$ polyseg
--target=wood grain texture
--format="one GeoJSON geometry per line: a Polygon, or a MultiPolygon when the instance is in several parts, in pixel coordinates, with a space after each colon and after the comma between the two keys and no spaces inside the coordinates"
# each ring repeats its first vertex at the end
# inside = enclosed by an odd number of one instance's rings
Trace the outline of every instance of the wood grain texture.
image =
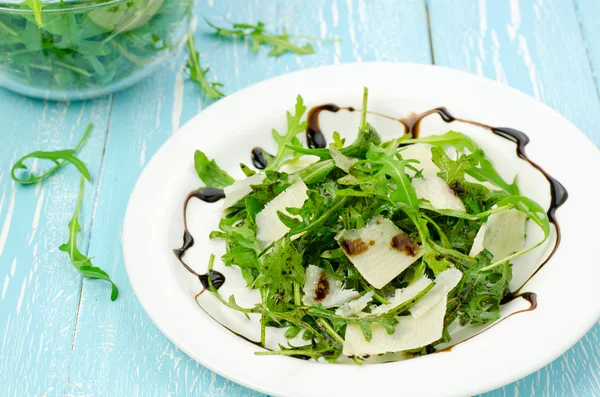
{"type": "MultiPolygon", "coordinates": [[[[573,2],[567,1],[511,1],[507,7],[506,2],[478,1],[430,0],[429,6],[435,63],[480,74],[517,88],[549,105],[567,117],[587,134],[596,144],[600,143],[600,106],[573,2]]],[[[600,396],[600,376],[598,336],[600,326],[596,325],[591,332],[564,355],[540,371],[510,385],[487,394],[486,396],[513,396],[524,395],[547,396],[600,396]]],[[[565,139],[566,150],[571,149],[565,139]]]]}
{"type": "Polygon", "coordinates": [[[579,19],[579,21],[586,45],[586,50],[593,70],[597,88],[600,92],[600,10],[600,2],[596,0],[575,0],[575,5],[579,19]]]}
{"type": "MultiPolygon", "coordinates": [[[[88,183],[80,219],[82,227],[79,242],[83,252],[87,250],[92,213],[92,204],[95,200],[98,176],[106,134],[106,128],[111,102],[109,98],[73,104],[47,102],[28,99],[4,90],[0,90],[0,231],[0,396],[26,396],[61,395],[66,381],[66,370],[71,352],[73,333],[80,294],[81,278],[64,253],[57,247],[68,240],[67,224],[74,210],[79,187],[77,170],[67,165],[53,177],[42,184],[21,186],[11,181],[10,167],[21,156],[37,149],[54,150],[74,147],[90,121],[96,126],[81,156],[89,166],[94,182],[88,183]]],[[[109,289],[101,291],[101,299],[109,299],[109,289]]],[[[40,163],[38,169],[49,165],[40,163]]]]}

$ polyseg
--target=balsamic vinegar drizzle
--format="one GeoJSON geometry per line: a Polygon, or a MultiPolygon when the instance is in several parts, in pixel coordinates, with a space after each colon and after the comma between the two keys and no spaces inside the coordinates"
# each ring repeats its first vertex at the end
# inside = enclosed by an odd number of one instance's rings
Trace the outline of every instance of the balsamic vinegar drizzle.
{"type": "Polygon", "coordinates": [[[193,246],[194,242],[193,235],[189,232],[187,222],[187,209],[189,201],[193,198],[199,199],[207,203],[214,203],[226,197],[223,189],[208,187],[203,187],[189,193],[186,197],[183,210],[184,226],[183,244],[181,248],[175,249],[173,251],[175,255],[181,263],[189,272],[198,277],[203,289],[195,296],[195,300],[198,306],[212,319],[237,336],[259,347],[264,348],[261,344],[242,335],[223,324],[217,320],[206,310],[198,302],[198,298],[202,293],[210,288],[211,283],[217,291],[227,280],[223,274],[215,270],[211,270],[206,274],[199,274],[184,262],[183,257],[186,251],[193,246]]]}
{"type": "Polygon", "coordinates": [[[209,288],[209,279],[217,291],[225,282],[225,276],[221,273],[212,269],[206,274],[200,274],[187,265],[183,259],[183,257],[186,251],[194,245],[194,239],[188,229],[187,220],[187,209],[189,201],[193,198],[197,198],[208,203],[213,203],[225,198],[225,192],[221,189],[206,187],[204,187],[189,193],[185,199],[183,212],[184,218],[184,231],[182,247],[174,250],[173,251],[175,255],[183,266],[191,273],[198,277],[203,287],[201,294],[205,290],[209,288]]]}
{"type": "MultiPolygon", "coordinates": [[[[520,292],[523,287],[551,258],[556,252],[561,240],[561,231],[555,215],[556,210],[565,203],[568,197],[568,193],[564,186],[534,162],[528,158],[525,152],[525,147],[530,141],[526,134],[518,130],[506,127],[493,127],[473,121],[454,117],[445,107],[438,107],[419,114],[413,113],[404,118],[397,118],[374,112],[367,112],[375,115],[400,122],[405,126],[405,134],[409,134],[414,138],[418,138],[421,120],[430,115],[437,114],[446,123],[457,121],[477,126],[489,130],[494,134],[516,143],[516,152],[518,156],[542,173],[550,185],[551,201],[547,214],[550,222],[554,225],[556,232],[555,244],[550,254],[528,279],[516,291],[508,293],[501,301],[502,306],[516,299],[521,298],[529,302],[529,307],[512,313],[497,321],[489,327],[465,340],[438,352],[450,351],[456,345],[463,343],[495,326],[515,314],[531,311],[537,309],[537,295],[532,292],[520,292]]],[[[209,278],[215,289],[219,289],[225,282],[225,278],[222,273],[212,270],[207,274],[198,274],[184,262],[182,258],[186,251],[194,245],[194,240],[187,226],[187,206],[191,198],[197,198],[208,203],[213,203],[225,198],[224,190],[208,187],[204,187],[189,193],[184,202],[184,231],[182,247],[173,250],[176,256],[184,267],[190,272],[198,277],[203,287],[202,291],[196,295],[196,300],[209,286],[209,278]]],[[[335,113],[344,110],[351,112],[356,110],[352,107],[341,107],[334,104],[326,104],[310,108],[307,119],[306,138],[308,147],[314,149],[327,147],[326,139],[320,127],[319,118],[321,112],[325,111],[335,113]]],[[[259,147],[254,147],[251,152],[252,163],[258,169],[265,169],[268,164],[267,158],[272,156],[259,147]]],[[[261,344],[246,337],[221,324],[233,333],[251,343],[263,348],[261,344]]],[[[198,304],[205,313],[216,321],[202,306],[198,304]]]]}

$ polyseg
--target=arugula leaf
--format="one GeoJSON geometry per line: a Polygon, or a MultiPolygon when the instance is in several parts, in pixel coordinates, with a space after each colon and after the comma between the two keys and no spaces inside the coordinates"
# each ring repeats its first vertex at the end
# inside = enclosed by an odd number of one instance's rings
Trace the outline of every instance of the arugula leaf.
{"type": "Polygon", "coordinates": [[[40,1],[41,0],[25,0],[21,3],[33,10],[34,16],[36,22],[38,27],[41,28],[43,27],[42,18],[42,5],[40,1]]]}
{"type": "Polygon", "coordinates": [[[294,281],[300,284],[304,284],[304,269],[302,266],[302,254],[297,252],[290,240],[284,238],[275,243],[271,252],[265,255],[260,268],[260,273],[253,284],[253,288],[263,288],[267,291],[265,303],[269,310],[280,311],[285,309],[294,302],[294,281]]]}
{"type": "Polygon", "coordinates": [[[335,147],[331,146],[329,149],[332,158],[336,166],[341,169],[347,173],[349,173],[352,167],[359,159],[348,157],[343,154],[337,149],[335,147]]]}
{"type": "Polygon", "coordinates": [[[285,146],[292,143],[298,134],[306,130],[307,122],[300,122],[307,108],[304,104],[303,99],[299,94],[296,101],[294,116],[290,112],[286,112],[287,124],[287,131],[285,135],[280,135],[276,130],[272,129],[272,135],[278,146],[277,152],[274,158],[268,164],[266,170],[277,170],[284,163],[285,157],[291,153],[292,151],[285,146]]]}
{"type": "Polygon", "coordinates": [[[382,173],[390,177],[396,183],[396,189],[390,194],[390,198],[393,203],[405,203],[413,208],[418,208],[419,204],[414,187],[412,185],[408,176],[405,171],[406,165],[406,161],[400,159],[396,154],[397,141],[395,140],[384,146],[376,146],[372,144],[366,155],[370,164],[376,167],[382,173]]]}
{"type": "Polygon", "coordinates": [[[234,183],[235,179],[233,178],[218,166],[214,160],[209,160],[205,154],[199,150],[196,150],[194,157],[194,162],[196,171],[201,180],[209,187],[220,188],[226,187],[234,183]]]}
{"type": "Polygon", "coordinates": [[[71,150],[61,150],[48,152],[46,151],[37,151],[27,154],[16,161],[11,170],[11,176],[14,181],[23,184],[32,184],[42,180],[50,176],[65,164],[69,163],[73,164],[88,181],[91,179],[90,173],[87,167],[76,155],[83,145],[92,130],[93,125],[89,124],[83,136],[75,148],[71,150]],[[28,170],[28,167],[23,163],[27,160],[32,158],[44,160],[49,160],[53,162],[55,166],[41,175],[37,176],[30,172],[27,179],[19,178],[16,174],[16,170],[28,170]]]}
{"type": "Polygon", "coordinates": [[[459,152],[466,149],[473,153],[478,152],[482,154],[479,159],[479,167],[473,166],[467,169],[466,173],[475,178],[481,182],[488,182],[498,187],[508,195],[520,195],[519,190],[516,184],[516,179],[510,185],[500,176],[491,163],[485,156],[479,146],[469,137],[459,132],[453,131],[449,131],[442,135],[436,135],[413,139],[405,139],[402,144],[424,143],[439,147],[450,146],[454,147],[459,152]]]}
{"type": "Polygon", "coordinates": [[[313,306],[308,310],[308,314],[314,317],[323,318],[331,321],[333,328],[336,332],[340,332],[343,328],[349,324],[354,324],[359,325],[366,341],[369,342],[372,340],[372,332],[371,325],[375,323],[381,324],[385,329],[387,333],[391,335],[395,332],[395,327],[398,323],[398,320],[393,316],[376,316],[368,315],[361,317],[344,317],[337,315],[333,312],[326,309],[320,305],[318,306],[313,306]]]}
{"type": "Polygon", "coordinates": [[[192,33],[188,33],[187,46],[189,54],[186,65],[187,67],[187,71],[191,79],[198,84],[207,96],[211,99],[215,100],[225,96],[225,94],[218,89],[224,86],[222,83],[207,81],[206,76],[210,68],[202,69],[200,62],[200,57],[194,45],[194,38],[192,33]]]}
{"type": "Polygon", "coordinates": [[[509,263],[505,262],[500,266],[489,269],[492,255],[485,249],[477,257],[477,265],[467,269],[459,284],[453,291],[449,298],[448,305],[448,313],[446,319],[446,326],[450,324],[455,318],[459,317],[461,325],[472,324],[482,324],[492,322],[500,318],[500,303],[508,289],[512,274],[512,269],[509,263]]]}
{"type": "Polygon", "coordinates": [[[410,138],[402,141],[402,145],[418,143],[424,143],[436,146],[453,146],[458,151],[463,151],[465,148],[472,152],[474,152],[480,148],[467,136],[459,132],[453,131],[448,131],[447,133],[440,135],[435,135],[418,138],[410,138]]]}
{"type": "Polygon", "coordinates": [[[223,28],[215,25],[205,18],[208,25],[213,28],[218,36],[225,37],[247,37],[251,39],[252,43],[252,48],[254,52],[258,51],[261,46],[270,46],[271,50],[267,56],[279,56],[288,52],[300,55],[305,55],[314,54],[315,52],[311,44],[308,43],[303,46],[294,45],[289,38],[300,38],[318,40],[323,40],[321,39],[303,36],[289,35],[285,29],[279,35],[266,30],[264,23],[259,22],[255,25],[240,23],[231,23],[231,28],[223,28]]]}
{"type": "Polygon", "coordinates": [[[73,265],[83,276],[88,278],[105,280],[111,283],[111,301],[115,301],[118,297],[119,291],[117,287],[106,272],[100,268],[92,265],[91,259],[80,252],[77,246],[77,235],[81,229],[78,219],[83,197],[85,179],[81,175],[79,194],[74,214],[69,224],[69,240],[58,249],[68,254],[73,265]]]}

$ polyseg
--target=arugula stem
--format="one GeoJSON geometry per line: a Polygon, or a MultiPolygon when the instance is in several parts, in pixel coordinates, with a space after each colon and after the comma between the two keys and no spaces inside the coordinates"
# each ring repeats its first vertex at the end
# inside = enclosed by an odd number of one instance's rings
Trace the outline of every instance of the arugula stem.
{"type": "Polygon", "coordinates": [[[88,78],[92,77],[92,73],[89,72],[82,69],[69,64],[61,61],[55,60],[54,63],[56,65],[70,70],[80,74],[88,78]]]}
{"type": "Polygon", "coordinates": [[[266,289],[262,288],[260,291],[262,306],[264,310],[261,314],[260,325],[261,323],[261,338],[260,342],[263,347],[265,346],[266,342],[266,323],[267,319],[266,314],[266,309],[265,305],[266,301],[267,293],[266,289]]]}
{"type": "Polygon", "coordinates": [[[323,329],[338,343],[343,347],[344,343],[344,341],[339,334],[338,335],[335,331],[329,324],[326,320],[322,318],[318,318],[317,320],[316,318],[316,323],[323,329]]]}
{"type": "Polygon", "coordinates": [[[477,265],[477,260],[459,252],[452,249],[447,249],[441,246],[430,240],[428,242],[432,249],[436,251],[445,256],[447,256],[456,260],[463,264],[467,264],[469,267],[477,265]]]}
{"type": "Polygon", "coordinates": [[[301,288],[300,284],[296,281],[295,280],[293,285],[294,289],[294,303],[296,306],[300,306],[302,305],[301,296],[300,290],[301,288]]]}
{"type": "Polygon", "coordinates": [[[368,91],[368,87],[364,87],[363,98],[362,108],[361,113],[361,119],[360,128],[361,130],[366,128],[367,124],[366,120],[367,112],[368,91]]]}
{"type": "Polygon", "coordinates": [[[378,294],[366,281],[361,278],[361,283],[365,289],[365,290],[369,292],[373,292],[373,298],[374,298],[378,301],[383,304],[390,304],[390,302],[378,294]]]}
{"type": "Polygon", "coordinates": [[[313,350],[276,350],[274,351],[263,351],[255,352],[254,355],[265,356],[273,355],[294,356],[308,356],[315,359],[315,357],[323,356],[327,355],[327,351],[322,352],[313,350]]]}

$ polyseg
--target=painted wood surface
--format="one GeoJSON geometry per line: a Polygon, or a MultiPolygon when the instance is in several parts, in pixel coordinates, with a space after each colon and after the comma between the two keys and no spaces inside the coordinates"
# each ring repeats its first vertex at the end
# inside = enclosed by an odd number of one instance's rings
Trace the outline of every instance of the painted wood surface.
{"type": "MultiPolygon", "coordinates": [[[[81,103],[58,103],[30,100],[0,89],[0,278],[0,396],[260,396],[213,373],[179,351],[150,321],[132,292],[124,268],[120,239],[124,212],[130,192],[149,158],[177,128],[210,104],[184,76],[182,54],[155,75],[132,88],[109,97],[81,103]],[[87,187],[82,214],[81,247],[112,276],[122,292],[116,303],[110,301],[106,283],[81,279],[57,247],[66,240],[66,226],[74,208],[77,192],[76,171],[66,168],[41,185],[22,187],[10,182],[9,166],[22,154],[38,148],[56,149],[73,147],[90,120],[96,127],[81,155],[89,166],[94,180],[87,187]]],[[[600,145],[600,104],[594,70],[600,71],[600,3],[596,0],[525,0],[521,1],[433,0],[297,0],[200,0],[196,7],[197,22],[196,37],[204,66],[211,66],[211,77],[224,83],[227,94],[281,73],[327,64],[357,61],[401,61],[437,64],[477,73],[518,88],[560,111],[600,145]],[[293,33],[341,39],[337,42],[321,42],[315,45],[316,55],[301,57],[289,55],[276,59],[253,53],[247,42],[221,40],[210,36],[202,17],[253,22],[262,21],[271,26],[285,26],[293,33]]],[[[485,396],[600,396],[600,326],[596,326],[575,347],[540,371],[485,396]]]]}

